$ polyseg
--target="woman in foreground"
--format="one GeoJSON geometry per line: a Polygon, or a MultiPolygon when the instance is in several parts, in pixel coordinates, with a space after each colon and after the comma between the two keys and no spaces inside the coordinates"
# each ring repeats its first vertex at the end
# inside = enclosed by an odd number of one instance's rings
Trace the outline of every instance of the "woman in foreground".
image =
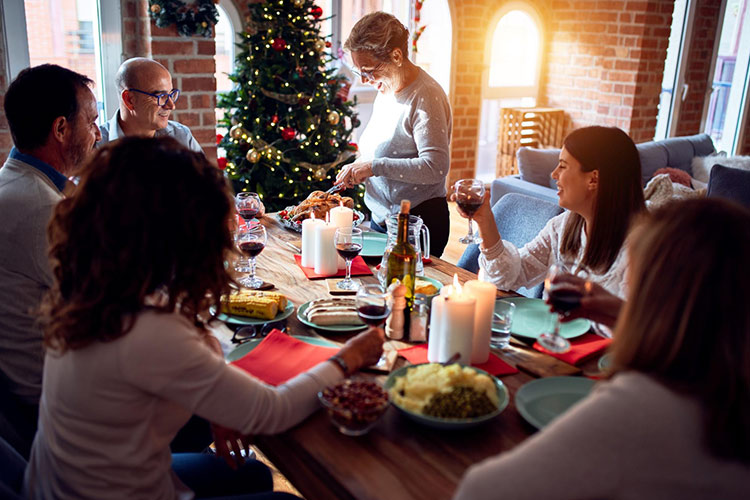
{"type": "MultiPolygon", "coordinates": [[[[338,364],[327,361],[275,388],[230,365],[214,350],[215,339],[208,333],[200,314],[218,305],[219,297],[228,292],[231,279],[223,263],[234,247],[228,223],[233,215],[233,201],[222,172],[171,139],[126,138],[101,148],[84,170],[76,195],[58,204],[49,228],[50,252],[56,281],[44,305],[46,354],[39,424],[26,474],[26,494],[32,498],[146,498],[150,499],[199,498],[266,492],[273,487],[269,470],[259,462],[249,461],[235,473],[217,457],[206,454],[170,454],[169,443],[193,412],[222,428],[237,430],[237,435],[222,429],[216,446],[241,435],[279,433],[302,421],[317,408],[316,392],[344,377],[338,364]]],[[[338,354],[352,371],[377,361],[382,349],[383,332],[373,329],[350,340],[338,354]]],[[[234,498],[273,498],[268,494],[234,498]]]]}
{"type": "Polygon", "coordinates": [[[566,137],[559,159],[559,163],[551,177],[557,181],[559,205],[568,211],[551,219],[536,237],[520,249],[501,239],[489,202],[489,192],[482,206],[473,217],[477,224],[481,238],[479,264],[481,272],[500,289],[512,290],[522,287],[531,287],[542,282],[549,267],[558,260],[569,259],[585,266],[591,272],[591,279],[619,297],[625,294],[625,272],[627,265],[623,246],[632,217],[645,208],[641,180],[641,164],[635,145],[625,132],[616,128],[593,126],[575,130],[566,137]]]}
{"type": "Polygon", "coordinates": [[[673,203],[653,213],[637,225],[629,241],[630,267],[630,291],[616,326],[612,348],[612,366],[608,381],[601,383],[588,398],[510,452],[469,468],[454,498],[478,500],[496,498],[499,490],[506,498],[713,499],[750,499],[750,366],[750,311],[745,302],[750,293],[750,271],[750,212],[726,201],[710,199],[673,203]]]}

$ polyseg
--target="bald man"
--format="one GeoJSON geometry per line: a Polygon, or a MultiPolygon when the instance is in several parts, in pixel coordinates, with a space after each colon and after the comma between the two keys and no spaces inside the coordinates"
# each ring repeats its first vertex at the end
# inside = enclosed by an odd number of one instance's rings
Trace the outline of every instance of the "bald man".
{"type": "Polygon", "coordinates": [[[168,119],[180,94],[178,89],[173,88],[171,73],[161,64],[149,58],[133,58],[123,62],[117,73],[115,82],[120,96],[119,109],[107,123],[100,127],[102,138],[98,145],[104,144],[122,137],[134,135],[149,137],[170,136],[191,150],[203,153],[202,149],[193,136],[189,128],[168,119]]]}

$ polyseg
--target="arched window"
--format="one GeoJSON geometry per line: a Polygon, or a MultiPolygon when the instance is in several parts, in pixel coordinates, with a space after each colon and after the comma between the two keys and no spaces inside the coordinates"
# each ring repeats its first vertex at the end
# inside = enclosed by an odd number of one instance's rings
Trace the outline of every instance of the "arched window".
{"type": "Polygon", "coordinates": [[[485,72],[483,76],[482,105],[476,172],[477,179],[490,180],[495,178],[500,110],[504,107],[536,107],[539,88],[539,83],[543,37],[541,18],[531,5],[524,2],[508,2],[496,13],[494,22],[490,24],[492,31],[488,34],[485,52],[485,72]]]}
{"type": "Polygon", "coordinates": [[[242,25],[238,11],[231,0],[220,0],[216,7],[220,18],[215,26],[216,59],[216,71],[215,75],[217,92],[225,92],[231,90],[233,85],[228,76],[233,70],[236,52],[236,48],[235,44],[238,40],[237,33],[242,30],[242,25]]]}
{"type": "Polygon", "coordinates": [[[431,0],[424,3],[421,12],[421,18],[417,26],[409,26],[411,33],[420,26],[425,26],[424,30],[418,41],[416,54],[412,54],[415,63],[438,81],[447,95],[450,91],[452,40],[452,28],[451,13],[447,0],[431,0]]]}

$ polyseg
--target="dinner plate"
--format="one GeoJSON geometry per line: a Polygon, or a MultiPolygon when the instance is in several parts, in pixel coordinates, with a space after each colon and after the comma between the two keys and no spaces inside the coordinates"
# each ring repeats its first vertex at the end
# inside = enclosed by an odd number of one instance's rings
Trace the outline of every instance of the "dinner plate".
{"type": "Polygon", "coordinates": [[[272,319],[251,318],[244,316],[221,313],[217,314],[217,319],[229,323],[243,325],[262,325],[283,320],[289,317],[294,312],[294,304],[288,300],[286,308],[280,312],[272,319]]]}
{"type": "MultiPolygon", "coordinates": [[[[226,360],[229,362],[233,362],[241,358],[250,352],[259,345],[263,338],[254,338],[243,343],[231,351],[226,356],[226,360]]],[[[336,344],[327,340],[315,337],[293,335],[292,337],[301,341],[314,345],[326,347],[336,347],[336,344]]]]}
{"type": "MultiPolygon", "coordinates": [[[[474,367],[468,367],[477,372],[487,375],[492,379],[496,386],[498,398],[498,408],[494,411],[490,413],[479,417],[471,418],[452,419],[429,416],[414,412],[403,407],[398,404],[391,398],[391,403],[401,412],[407,417],[423,425],[437,429],[450,430],[457,430],[464,429],[476,426],[494,418],[502,412],[507,406],[509,402],[509,394],[507,389],[503,383],[497,378],[482,370],[474,367]]],[[[387,391],[395,384],[396,378],[404,376],[407,370],[420,365],[407,365],[391,373],[386,380],[383,388],[387,391]]]]}
{"type": "Polygon", "coordinates": [[[306,312],[312,301],[308,301],[300,306],[297,311],[297,317],[303,324],[322,331],[333,332],[349,332],[367,329],[367,324],[357,325],[319,325],[307,319],[306,312]]]}
{"type": "MultiPolygon", "coordinates": [[[[283,217],[277,213],[276,216],[282,226],[288,229],[290,229],[296,232],[302,232],[302,226],[301,222],[292,222],[291,219],[283,217]]],[[[357,227],[362,224],[365,218],[364,214],[356,209],[352,211],[358,216],[353,222],[353,227],[357,227]]],[[[294,210],[294,206],[289,206],[284,210],[289,211],[294,210]]]]}
{"type": "Polygon", "coordinates": [[[562,377],[550,377],[533,380],[520,387],[515,395],[515,405],[522,417],[533,426],[540,429],[565,412],[589,394],[596,382],[588,378],[582,377],[560,376],[562,377]]]}
{"type": "Polygon", "coordinates": [[[384,255],[387,244],[388,235],[387,234],[375,232],[376,231],[363,231],[363,247],[360,253],[363,257],[381,257],[384,255]]]}
{"type": "MultiPolygon", "coordinates": [[[[536,339],[543,333],[551,333],[555,314],[549,311],[549,306],[541,299],[521,297],[509,297],[500,300],[516,304],[511,325],[511,334],[524,337],[536,339]]],[[[568,339],[580,336],[587,332],[591,327],[591,322],[583,318],[579,318],[569,322],[561,323],[560,328],[560,336],[568,339]]]]}
{"type": "Polygon", "coordinates": [[[601,372],[605,372],[606,371],[610,368],[612,361],[611,357],[612,357],[611,353],[606,353],[599,359],[598,364],[598,368],[601,372]]]}

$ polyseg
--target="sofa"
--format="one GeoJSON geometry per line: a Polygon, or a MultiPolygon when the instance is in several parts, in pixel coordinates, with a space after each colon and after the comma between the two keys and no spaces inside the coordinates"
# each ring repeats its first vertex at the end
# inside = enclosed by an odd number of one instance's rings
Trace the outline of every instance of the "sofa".
{"type": "MultiPolygon", "coordinates": [[[[510,193],[519,193],[557,203],[556,184],[550,175],[557,165],[560,149],[540,149],[521,147],[516,154],[520,174],[499,178],[493,181],[491,187],[491,204],[493,205],[504,195],[510,193]]],[[[644,187],[656,170],[666,167],[678,168],[692,174],[692,162],[694,157],[703,157],[716,152],[711,138],[706,133],[692,136],[679,137],[647,142],[636,145],[640,156],[642,169],[642,182],[644,187]]]]}

